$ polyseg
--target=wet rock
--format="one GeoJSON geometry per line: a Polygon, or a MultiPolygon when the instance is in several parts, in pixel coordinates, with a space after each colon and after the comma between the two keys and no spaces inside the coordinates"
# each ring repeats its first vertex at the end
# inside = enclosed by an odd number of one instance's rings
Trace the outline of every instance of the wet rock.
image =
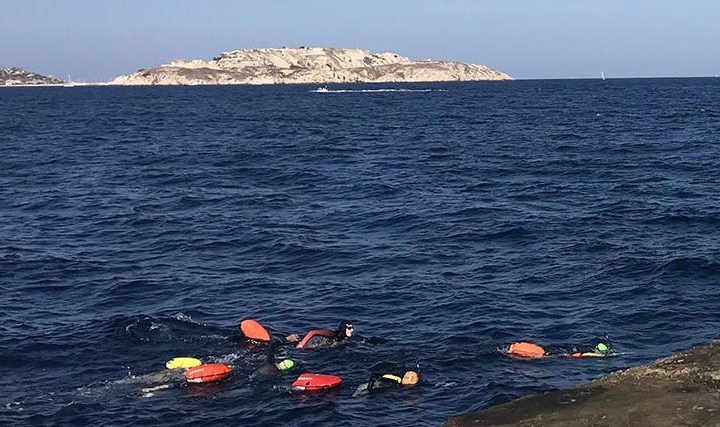
{"type": "Polygon", "coordinates": [[[720,341],[716,340],[708,345],[682,352],[646,365],[616,372],[585,385],[570,389],[525,397],[484,410],[452,418],[445,425],[449,427],[478,426],[486,425],[501,426],[675,426],[683,425],[704,426],[720,426],[720,341]]]}

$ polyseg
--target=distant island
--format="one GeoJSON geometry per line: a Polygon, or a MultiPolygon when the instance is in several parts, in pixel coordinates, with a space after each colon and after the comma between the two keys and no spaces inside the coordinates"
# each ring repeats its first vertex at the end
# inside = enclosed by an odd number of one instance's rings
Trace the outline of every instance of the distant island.
{"type": "Polygon", "coordinates": [[[15,67],[0,67],[0,86],[23,86],[46,85],[62,85],[67,83],[65,80],[50,76],[47,76],[31,72],[15,67]]]}
{"type": "Polygon", "coordinates": [[[141,70],[131,74],[117,77],[109,84],[120,85],[195,85],[312,83],[317,84],[375,82],[428,82],[451,81],[512,80],[511,76],[483,65],[469,64],[455,61],[429,60],[415,61],[391,52],[377,54],[361,49],[324,48],[301,47],[297,48],[274,48],[237,50],[223,53],[209,61],[198,60],[178,60],[165,65],[141,70]]]}

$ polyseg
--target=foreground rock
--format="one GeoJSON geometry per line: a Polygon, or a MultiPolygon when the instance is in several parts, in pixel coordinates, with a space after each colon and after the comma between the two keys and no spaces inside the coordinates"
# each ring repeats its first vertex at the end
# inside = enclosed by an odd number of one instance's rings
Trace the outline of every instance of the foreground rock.
{"type": "Polygon", "coordinates": [[[50,76],[46,76],[31,72],[15,67],[0,67],[0,86],[12,86],[45,85],[56,85],[65,84],[64,80],[50,76]]]}
{"type": "Polygon", "coordinates": [[[394,53],[373,54],[366,50],[329,48],[284,48],[280,49],[260,49],[238,50],[224,53],[209,61],[198,60],[184,61],[180,60],[154,68],[144,69],[130,75],[118,77],[111,82],[116,85],[179,85],[224,84],[333,83],[369,82],[419,82],[442,81],[510,80],[510,76],[482,65],[468,64],[451,61],[414,61],[394,53]]]}
{"type": "Polygon", "coordinates": [[[451,427],[487,425],[542,426],[675,426],[682,425],[705,426],[720,426],[720,341],[715,341],[709,345],[689,350],[647,365],[613,373],[604,378],[576,388],[526,397],[482,411],[452,418],[445,425],[451,427]]]}

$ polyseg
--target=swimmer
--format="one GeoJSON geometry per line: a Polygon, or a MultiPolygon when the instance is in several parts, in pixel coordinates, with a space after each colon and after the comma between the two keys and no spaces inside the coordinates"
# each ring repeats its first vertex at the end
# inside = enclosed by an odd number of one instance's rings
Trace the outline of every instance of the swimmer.
{"type": "Polygon", "coordinates": [[[533,343],[527,342],[516,342],[512,344],[503,351],[506,355],[516,358],[527,359],[538,359],[553,356],[576,358],[597,357],[607,357],[615,354],[609,343],[610,342],[600,342],[591,349],[587,348],[584,350],[573,347],[571,351],[564,350],[559,348],[550,351],[545,348],[533,343]]]}
{"type": "Polygon", "coordinates": [[[295,361],[286,358],[277,363],[275,354],[277,350],[287,342],[282,340],[276,339],[270,343],[266,352],[266,357],[262,364],[251,374],[250,379],[253,380],[260,378],[272,377],[290,370],[295,366],[295,361]]]}
{"type": "Polygon", "coordinates": [[[154,372],[140,375],[129,375],[125,378],[110,383],[111,386],[141,386],[140,390],[143,397],[152,397],[158,391],[165,390],[185,382],[184,372],[186,368],[200,365],[202,362],[198,359],[187,357],[179,357],[169,360],[165,365],[166,369],[158,372],[154,372]]]}
{"type": "Polygon", "coordinates": [[[333,347],[346,342],[354,335],[354,326],[349,320],[342,320],[336,330],[320,329],[316,329],[309,331],[298,345],[298,348],[326,348],[333,347]]]}
{"type": "Polygon", "coordinates": [[[353,394],[354,397],[366,395],[383,390],[411,388],[418,384],[419,380],[419,375],[417,371],[407,370],[402,377],[394,373],[372,374],[368,382],[360,385],[353,394]]]}

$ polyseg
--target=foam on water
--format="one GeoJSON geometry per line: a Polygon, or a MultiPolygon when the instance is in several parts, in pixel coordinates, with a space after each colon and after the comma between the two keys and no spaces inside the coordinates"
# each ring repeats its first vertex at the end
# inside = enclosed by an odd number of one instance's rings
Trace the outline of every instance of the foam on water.
{"type": "Polygon", "coordinates": [[[380,89],[325,89],[327,90],[320,89],[316,89],[309,92],[322,93],[373,93],[396,92],[406,93],[421,92],[446,92],[449,90],[443,89],[414,89],[392,88],[384,88],[380,89]]]}

